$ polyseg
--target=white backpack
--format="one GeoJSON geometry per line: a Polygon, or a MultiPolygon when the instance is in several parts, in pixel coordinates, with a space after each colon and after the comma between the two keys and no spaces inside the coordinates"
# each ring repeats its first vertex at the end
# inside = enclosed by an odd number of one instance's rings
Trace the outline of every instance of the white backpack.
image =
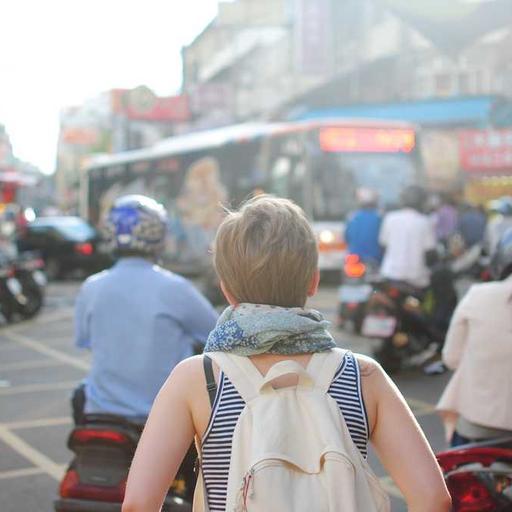
{"type": "MultiPolygon", "coordinates": [[[[277,362],[263,377],[248,358],[219,352],[209,354],[227,376],[245,401],[245,407],[241,413],[234,431],[228,483],[226,512],[390,512],[389,499],[376,477],[354,444],[340,410],[334,399],[327,392],[345,353],[338,348],[328,352],[314,354],[307,368],[292,360],[277,362]],[[274,389],[271,381],[286,374],[295,374],[299,377],[297,386],[274,389]]],[[[203,483],[200,477],[196,491],[194,511],[209,510],[204,497],[203,483]]]]}

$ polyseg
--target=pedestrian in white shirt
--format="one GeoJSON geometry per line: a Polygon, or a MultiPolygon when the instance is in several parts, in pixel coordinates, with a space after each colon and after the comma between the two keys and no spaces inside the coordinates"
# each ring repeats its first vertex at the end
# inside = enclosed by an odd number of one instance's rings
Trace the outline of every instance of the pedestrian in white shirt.
{"type": "Polygon", "coordinates": [[[473,285],[456,309],[448,333],[442,355],[445,365],[455,371],[436,407],[443,417],[446,429],[447,439],[453,446],[505,436],[512,436],[512,229],[509,229],[503,236],[497,247],[497,251],[492,265],[494,277],[503,281],[473,285]]]}
{"type": "Polygon", "coordinates": [[[426,199],[426,192],[419,186],[409,186],[402,193],[402,208],[387,214],[384,218],[380,233],[379,240],[385,251],[384,257],[381,268],[381,275],[387,279],[406,282],[414,287],[422,289],[428,287],[430,282],[430,273],[427,263],[427,254],[436,249],[436,238],[432,224],[427,216],[422,212],[426,199]]]}

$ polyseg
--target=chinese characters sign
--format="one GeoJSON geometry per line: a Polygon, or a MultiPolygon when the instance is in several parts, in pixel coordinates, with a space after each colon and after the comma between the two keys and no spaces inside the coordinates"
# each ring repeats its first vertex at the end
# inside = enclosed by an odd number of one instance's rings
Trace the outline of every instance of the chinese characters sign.
{"type": "Polygon", "coordinates": [[[512,129],[504,129],[502,130],[468,130],[460,133],[460,142],[459,146],[461,167],[466,171],[471,172],[501,171],[512,170],[512,129]]]}

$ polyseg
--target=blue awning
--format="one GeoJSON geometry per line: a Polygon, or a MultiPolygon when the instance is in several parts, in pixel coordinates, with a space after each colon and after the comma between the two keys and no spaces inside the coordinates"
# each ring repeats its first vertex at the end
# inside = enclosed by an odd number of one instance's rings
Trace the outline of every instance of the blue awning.
{"type": "Polygon", "coordinates": [[[496,96],[473,97],[398,103],[359,105],[351,105],[291,112],[289,120],[308,120],[332,118],[368,118],[386,120],[398,120],[427,125],[477,125],[488,124],[491,120],[491,113],[497,101],[496,96]]]}

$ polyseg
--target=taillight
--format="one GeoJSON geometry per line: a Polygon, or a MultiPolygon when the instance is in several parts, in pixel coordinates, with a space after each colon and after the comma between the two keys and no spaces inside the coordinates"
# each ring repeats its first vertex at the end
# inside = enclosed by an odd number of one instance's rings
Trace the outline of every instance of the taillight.
{"type": "Polygon", "coordinates": [[[72,433],[70,439],[70,443],[76,443],[83,444],[93,442],[102,442],[118,444],[128,444],[132,441],[126,435],[120,432],[109,430],[91,429],[88,428],[84,429],[75,429],[72,433]]]}
{"type": "Polygon", "coordinates": [[[448,477],[446,483],[452,499],[453,507],[453,512],[491,512],[496,510],[497,504],[483,483],[475,476],[469,472],[467,473],[455,474],[448,477]]]}
{"type": "Polygon", "coordinates": [[[347,277],[355,278],[359,278],[363,277],[366,271],[366,266],[360,259],[358,255],[354,254],[350,254],[346,256],[344,266],[344,272],[347,277]]]}
{"type": "Polygon", "coordinates": [[[16,273],[16,271],[14,267],[9,267],[7,270],[7,276],[8,278],[12,278],[15,277],[16,273]]]}
{"type": "Polygon", "coordinates": [[[62,498],[76,499],[93,500],[104,502],[109,502],[122,503],[124,497],[126,486],[126,479],[124,479],[118,484],[114,486],[104,486],[81,483],[78,473],[74,470],[68,470],[61,483],[59,491],[62,498]]]}
{"type": "Polygon", "coordinates": [[[93,254],[94,250],[93,245],[90,243],[80,243],[75,245],[75,251],[80,254],[85,256],[89,256],[93,254]]]}
{"type": "Polygon", "coordinates": [[[396,299],[400,297],[400,290],[396,288],[392,287],[390,287],[389,289],[388,287],[387,294],[388,296],[394,299],[396,299]]]}
{"type": "Polygon", "coordinates": [[[500,448],[484,447],[475,447],[466,449],[452,450],[438,454],[437,459],[445,475],[446,483],[452,498],[454,512],[491,512],[498,509],[498,503],[504,500],[508,504],[512,493],[512,450],[500,448]]]}

